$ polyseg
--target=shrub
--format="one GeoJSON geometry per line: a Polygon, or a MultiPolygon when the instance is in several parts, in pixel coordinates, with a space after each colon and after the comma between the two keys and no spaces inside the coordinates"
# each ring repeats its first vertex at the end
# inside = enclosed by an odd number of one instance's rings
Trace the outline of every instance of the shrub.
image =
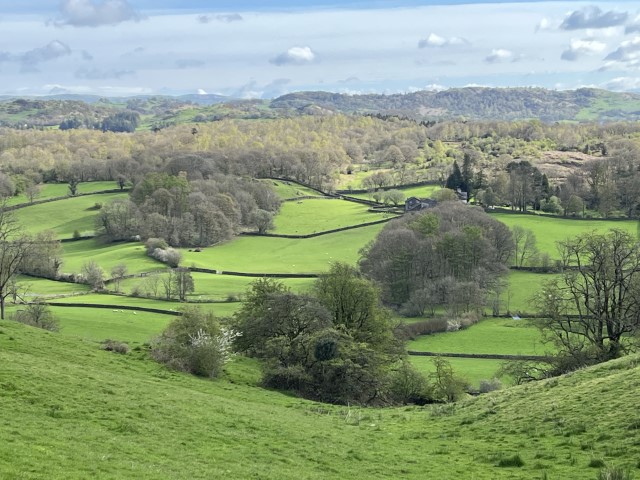
{"type": "Polygon", "coordinates": [[[494,378],[486,381],[486,379],[480,381],[479,386],[479,393],[488,393],[492,391],[499,390],[503,387],[499,379],[494,378]]]}
{"type": "Polygon", "coordinates": [[[633,475],[628,471],[624,470],[619,467],[608,467],[600,470],[597,476],[597,480],[633,480],[633,475]]]}
{"type": "Polygon", "coordinates": [[[151,253],[152,257],[174,268],[178,266],[182,258],[181,252],[173,248],[169,247],[165,249],[157,248],[151,253]]]}
{"type": "Polygon", "coordinates": [[[73,240],[74,239],[78,239],[81,238],[81,234],[79,230],[75,229],[72,235],[73,240]]]}
{"type": "Polygon", "coordinates": [[[524,466],[524,462],[518,453],[510,457],[504,457],[499,460],[497,466],[500,467],[520,467],[524,466]]]}
{"type": "Polygon", "coordinates": [[[130,352],[130,347],[125,343],[109,339],[102,342],[102,350],[110,351],[121,354],[126,354],[130,352]]]}
{"type": "Polygon", "coordinates": [[[591,468],[601,468],[605,467],[605,463],[602,459],[598,458],[592,458],[589,463],[588,466],[591,468]]]}
{"type": "Polygon", "coordinates": [[[395,336],[401,340],[412,340],[422,335],[429,335],[435,333],[446,332],[448,323],[446,319],[442,318],[431,319],[407,324],[402,324],[395,328],[395,336]]]}
{"type": "Polygon", "coordinates": [[[50,331],[59,331],[59,323],[46,304],[38,303],[33,303],[25,306],[25,308],[14,313],[13,318],[16,321],[31,326],[44,329],[50,331]]]}
{"type": "Polygon", "coordinates": [[[145,246],[147,255],[151,255],[158,248],[163,250],[168,248],[168,244],[164,239],[158,238],[150,238],[145,242],[145,246]]]}
{"type": "Polygon", "coordinates": [[[216,318],[210,313],[206,313],[195,307],[184,308],[182,316],[175,319],[153,343],[151,353],[154,359],[176,370],[212,378],[216,377],[221,373],[223,365],[228,361],[231,355],[231,345],[234,335],[232,331],[222,328],[216,318]]]}
{"type": "Polygon", "coordinates": [[[389,375],[389,381],[388,392],[390,402],[396,404],[406,404],[410,403],[423,405],[432,401],[432,390],[429,385],[427,379],[419,372],[407,361],[403,361],[400,366],[389,375]]]}

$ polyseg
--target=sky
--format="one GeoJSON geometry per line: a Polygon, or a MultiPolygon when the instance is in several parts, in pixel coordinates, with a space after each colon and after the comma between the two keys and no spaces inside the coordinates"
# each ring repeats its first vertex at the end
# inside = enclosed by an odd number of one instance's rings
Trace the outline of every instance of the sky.
{"type": "Polygon", "coordinates": [[[342,1],[328,0],[262,0],[0,0],[0,95],[39,95],[67,93],[119,96],[150,94],[212,93],[244,98],[270,98],[294,91],[320,90],[344,93],[394,93],[471,86],[505,87],[530,86],[562,90],[589,87],[640,92],[640,2],[607,1],[585,2],[447,0],[427,1],[405,0],[342,1]]]}

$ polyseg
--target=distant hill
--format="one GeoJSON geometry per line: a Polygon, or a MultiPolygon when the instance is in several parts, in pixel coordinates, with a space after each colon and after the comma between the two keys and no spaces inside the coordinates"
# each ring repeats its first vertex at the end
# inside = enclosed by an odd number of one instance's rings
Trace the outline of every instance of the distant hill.
{"type": "Polygon", "coordinates": [[[464,118],[478,120],[502,120],[539,119],[545,122],[578,120],[589,121],[640,120],[640,94],[618,93],[586,88],[572,91],[556,91],[539,88],[491,88],[471,87],[441,91],[421,91],[405,94],[383,95],[376,94],[350,95],[325,92],[302,92],[285,95],[271,101],[271,108],[304,110],[312,106],[343,113],[370,113],[395,114],[424,119],[441,119],[464,118]]]}
{"type": "Polygon", "coordinates": [[[149,95],[126,97],[104,97],[63,93],[40,97],[0,97],[0,126],[15,128],[32,128],[55,127],[64,122],[85,126],[98,125],[102,119],[124,110],[135,112],[141,116],[140,129],[155,129],[178,124],[215,121],[227,118],[257,119],[299,115],[330,115],[334,113],[396,115],[422,120],[466,119],[471,120],[511,120],[538,119],[544,122],[567,121],[594,121],[603,122],[627,120],[632,121],[640,120],[640,95],[585,88],[573,91],[556,91],[537,88],[490,88],[470,87],[437,92],[423,91],[405,94],[384,95],[378,94],[350,95],[327,92],[300,92],[285,95],[272,100],[243,100],[212,94],[197,94],[177,96],[149,95]]]}

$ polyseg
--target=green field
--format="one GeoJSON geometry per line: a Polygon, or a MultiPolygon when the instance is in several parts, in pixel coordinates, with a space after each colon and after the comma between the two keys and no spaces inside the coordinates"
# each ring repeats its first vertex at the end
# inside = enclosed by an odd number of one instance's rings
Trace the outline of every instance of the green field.
{"type": "Polygon", "coordinates": [[[502,293],[502,302],[501,312],[509,312],[513,313],[522,312],[532,313],[536,310],[531,304],[531,297],[542,288],[543,283],[558,277],[558,274],[545,274],[522,271],[511,270],[508,277],[509,285],[508,290],[502,293]]]}
{"type": "MultiPolygon", "coordinates": [[[[119,306],[126,306],[152,308],[172,311],[179,311],[185,304],[175,301],[167,301],[154,299],[105,294],[91,294],[87,295],[69,297],[58,301],[71,304],[86,304],[113,305],[115,310],[119,306]]],[[[242,304],[235,302],[233,303],[202,303],[196,305],[204,310],[212,312],[216,315],[222,317],[232,315],[242,304]]],[[[104,309],[95,309],[95,315],[99,315],[104,309]]]]}
{"type": "MultiPolygon", "coordinates": [[[[41,189],[39,194],[33,199],[35,201],[52,198],[64,197],[69,195],[68,183],[60,183],[58,184],[41,184],[41,189]]],[[[86,182],[78,184],[78,193],[84,194],[109,190],[113,190],[119,188],[115,181],[99,181],[97,182],[86,182]]],[[[29,198],[24,194],[20,194],[7,199],[7,205],[13,205],[29,203],[29,198]]]]}
{"type": "Polygon", "coordinates": [[[104,478],[142,478],[166,480],[180,478],[343,479],[432,478],[445,479],[557,479],[596,478],[598,470],[588,466],[594,460],[635,470],[640,454],[637,431],[636,393],[640,387],[640,363],[635,355],[563,377],[464,400],[455,405],[380,409],[325,405],[257,387],[259,369],[253,361],[239,357],[227,366],[224,378],[212,381],[172,372],[148,359],[144,350],[122,355],[102,351],[97,343],[61,333],[55,334],[0,320],[0,402],[5,414],[0,432],[0,470],[4,478],[59,479],[104,478]],[[524,463],[521,467],[499,467],[500,460],[518,454],[524,463]]]}
{"type": "Polygon", "coordinates": [[[282,200],[306,196],[321,196],[318,192],[302,185],[290,181],[284,182],[285,181],[267,179],[262,181],[271,187],[278,195],[282,200]]]}
{"type": "Polygon", "coordinates": [[[109,194],[100,194],[77,197],[72,197],[62,200],[30,206],[14,211],[15,217],[24,227],[25,231],[33,233],[45,230],[53,230],[59,238],[70,238],[76,230],[82,235],[93,234],[95,229],[95,218],[98,211],[94,208],[97,203],[104,204],[116,199],[127,197],[128,193],[113,193],[109,194]]]}
{"type": "Polygon", "coordinates": [[[514,320],[510,318],[491,318],[482,320],[466,329],[453,332],[440,333],[421,337],[407,344],[408,350],[444,353],[491,354],[518,355],[544,355],[547,349],[542,341],[539,330],[528,320],[514,320]]]}
{"type": "MultiPolygon", "coordinates": [[[[401,187],[393,188],[401,191],[405,194],[405,198],[415,197],[420,198],[429,198],[437,191],[441,190],[442,187],[435,185],[427,185],[425,186],[411,187],[405,188],[401,187]]],[[[351,196],[368,200],[372,200],[372,195],[368,193],[352,194],[351,196]]]]}
{"type": "Polygon", "coordinates": [[[83,264],[90,260],[95,261],[105,272],[105,278],[109,278],[111,269],[122,262],[128,267],[128,274],[133,274],[168,268],[164,264],[147,256],[143,244],[136,242],[124,242],[103,244],[94,239],[63,243],[63,264],[60,271],[67,273],[76,273],[80,272],[83,264]]]}
{"type": "Polygon", "coordinates": [[[292,234],[303,235],[381,220],[387,218],[382,214],[369,212],[367,205],[336,199],[308,199],[296,202],[287,202],[282,205],[279,213],[274,220],[275,228],[272,233],[283,234],[292,234]]]}
{"type": "Polygon", "coordinates": [[[240,237],[220,246],[206,248],[199,252],[193,252],[183,249],[183,265],[205,268],[241,272],[268,273],[319,273],[327,270],[332,262],[340,261],[355,264],[359,257],[359,250],[375,237],[385,224],[381,224],[305,239],[289,239],[262,237],[240,237]]]}
{"type": "MultiPolygon", "coordinates": [[[[502,360],[446,357],[444,358],[450,363],[455,375],[463,379],[473,387],[477,389],[481,380],[489,380],[496,377],[501,367],[506,362],[502,360]]],[[[434,357],[418,356],[411,356],[410,359],[412,365],[420,372],[428,377],[435,372],[434,357]]],[[[508,379],[501,379],[504,384],[509,384],[508,379]]]]}
{"type": "Polygon", "coordinates": [[[559,258],[556,245],[556,241],[561,241],[594,231],[603,232],[615,228],[626,231],[635,236],[637,229],[637,221],[633,220],[624,221],[602,220],[582,220],[546,217],[545,216],[491,213],[492,217],[502,222],[511,228],[516,225],[532,230],[536,236],[538,249],[549,254],[554,259],[559,258]]]}
{"type": "Polygon", "coordinates": [[[40,296],[65,295],[77,293],[89,292],[89,286],[84,284],[70,283],[57,281],[41,278],[26,276],[18,276],[17,280],[26,291],[27,298],[31,297],[40,296]]]}
{"type": "MultiPolygon", "coordinates": [[[[200,273],[192,273],[195,289],[193,293],[187,296],[191,300],[205,299],[220,301],[225,300],[231,296],[238,297],[242,296],[256,279],[252,277],[245,277],[226,275],[219,275],[200,273]]],[[[309,279],[285,278],[278,280],[296,292],[303,292],[308,290],[316,279],[311,278],[309,279]]],[[[135,286],[144,286],[145,279],[140,277],[124,280],[121,284],[121,290],[126,293],[130,293],[135,286]]],[[[160,285],[159,290],[161,295],[162,288],[160,285]]],[[[109,287],[113,288],[113,284],[109,287]]]]}

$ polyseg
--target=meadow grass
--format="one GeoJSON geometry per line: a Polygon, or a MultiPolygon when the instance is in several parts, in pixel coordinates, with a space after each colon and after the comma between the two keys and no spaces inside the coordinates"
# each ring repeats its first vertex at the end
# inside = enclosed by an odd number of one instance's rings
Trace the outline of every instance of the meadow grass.
{"type": "MultiPolygon", "coordinates": [[[[226,275],[217,275],[193,272],[192,276],[195,288],[194,292],[188,295],[188,299],[206,299],[219,301],[228,299],[230,297],[243,297],[245,293],[257,278],[226,275]]],[[[282,283],[295,292],[301,293],[309,290],[315,279],[311,278],[285,278],[276,280],[282,283]]],[[[121,291],[130,294],[135,287],[139,287],[144,293],[145,289],[144,286],[146,279],[137,277],[125,280],[121,282],[121,291]]],[[[160,278],[166,278],[165,274],[160,274],[160,278]]],[[[160,285],[159,289],[160,293],[162,289],[160,285]]],[[[113,284],[109,286],[113,288],[113,284]]]]}
{"type": "MultiPolygon", "coordinates": [[[[64,197],[69,195],[68,183],[59,183],[57,184],[41,184],[41,189],[39,194],[34,199],[34,201],[52,198],[64,197]]],[[[90,193],[108,190],[111,190],[119,188],[115,181],[97,181],[95,182],[85,182],[78,184],[78,193],[90,193]]],[[[29,198],[23,193],[7,199],[7,205],[13,205],[29,203],[29,198]]]]}
{"type": "Polygon", "coordinates": [[[272,233],[283,234],[292,234],[303,235],[381,220],[385,218],[382,214],[369,212],[367,205],[336,199],[307,199],[297,202],[287,202],[282,205],[279,213],[274,220],[275,228],[272,233]]]}
{"type": "Polygon", "coordinates": [[[532,297],[542,289],[543,284],[560,276],[559,274],[549,273],[537,273],[526,271],[509,270],[508,281],[509,285],[507,291],[502,293],[502,303],[501,312],[508,311],[512,313],[522,312],[531,313],[535,313],[535,307],[532,303],[532,297]]]}
{"type": "Polygon", "coordinates": [[[514,320],[510,318],[487,318],[465,329],[452,332],[446,332],[423,336],[407,343],[407,350],[434,352],[439,353],[495,354],[516,355],[544,355],[548,348],[544,345],[539,331],[530,320],[514,320]]]}
{"type": "MultiPolygon", "coordinates": [[[[479,384],[481,380],[489,380],[496,377],[498,372],[505,361],[503,360],[466,358],[452,357],[443,357],[451,366],[456,376],[460,377],[470,384],[473,388],[478,388],[479,384]]],[[[410,362],[418,371],[428,377],[435,373],[434,357],[418,356],[410,356],[410,362]]]]}
{"type": "Polygon", "coordinates": [[[87,292],[90,290],[88,285],[83,284],[62,282],[42,278],[20,275],[15,279],[19,282],[23,289],[26,289],[26,297],[31,298],[39,296],[66,295],[70,294],[87,292]]]}
{"type": "Polygon", "coordinates": [[[325,405],[257,387],[260,371],[257,362],[239,356],[226,366],[223,378],[212,381],[170,371],[148,359],[145,349],[121,355],[101,350],[98,343],[73,336],[46,332],[7,321],[0,321],[0,401],[6,414],[0,432],[0,470],[6,478],[78,479],[83,478],[236,478],[293,479],[340,478],[348,479],[423,478],[459,479],[595,478],[594,470],[588,466],[594,457],[623,468],[634,468],[640,453],[637,431],[636,393],[640,387],[639,358],[634,356],[585,369],[568,376],[496,392],[449,405],[383,409],[325,405]],[[523,460],[520,467],[500,467],[516,453],[523,460]]]}
{"type": "Polygon", "coordinates": [[[318,192],[295,182],[289,181],[286,182],[278,180],[265,179],[263,182],[272,188],[281,199],[288,199],[305,196],[321,196],[318,192]]]}
{"type": "MultiPolygon", "coordinates": [[[[405,198],[415,197],[420,198],[429,198],[437,191],[441,190],[443,188],[437,185],[427,185],[425,186],[409,187],[405,188],[401,186],[394,188],[401,191],[405,194],[405,198]]],[[[351,196],[368,200],[372,200],[372,195],[368,193],[352,194],[351,196]]]]}
{"type": "Polygon", "coordinates": [[[182,265],[238,272],[273,273],[320,273],[328,270],[332,262],[338,261],[355,264],[359,258],[359,250],[375,238],[385,224],[381,224],[305,239],[290,239],[263,237],[239,237],[223,245],[206,248],[199,252],[191,252],[182,248],[183,258],[182,265]]]}
{"type": "MultiPolygon", "coordinates": [[[[70,297],[58,300],[61,302],[75,304],[83,304],[112,305],[116,310],[118,306],[126,306],[152,308],[170,311],[177,311],[186,306],[187,304],[176,301],[169,301],[157,299],[108,294],[105,293],[101,294],[96,293],[86,295],[70,297]]],[[[241,307],[241,303],[237,302],[229,303],[192,303],[188,305],[198,307],[205,311],[214,313],[216,316],[223,317],[231,315],[241,307]]],[[[98,316],[109,309],[94,309],[94,314],[98,316]]],[[[83,308],[81,307],[70,307],[73,308],[83,308]]]]}
{"type": "Polygon", "coordinates": [[[136,242],[102,243],[94,238],[61,244],[63,248],[63,263],[60,271],[67,273],[76,273],[80,272],[83,264],[90,260],[95,261],[105,272],[107,278],[111,276],[110,272],[113,267],[122,263],[126,265],[128,274],[133,274],[164,269],[168,268],[164,264],[147,256],[143,244],[136,242]]]}
{"type": "Polygon", "coordinates": [[[539,251],[548,253],[554,259],[559,259],[556,242],[561,241],[595,231],[602,233],[614,228],[626,231],[635,237],[637,230],[637,220],[620,221],[608,220],[585,220],[557,218],[533,215],[524,215],[500,213],[490,213],[492,217],[502,222],[511,228],[516,225],[532,230],[535,234],[539,251]]]}
{"type": "Polygon", "coordinates": [[[66,199],[22,208],[14,212],[15,217],[22,226],[26,232],[34,233],[45,230],[53,230],[59,238],[70,238],[76,230],[82,235],[93,234],[95,229],[95,219],[99,210],[94,208],[97,203],[104,204],[116,199],[127,198],[128,193],[112,193],[108,194],[100,194],[77,197],[70,197],[66,199]]]}

